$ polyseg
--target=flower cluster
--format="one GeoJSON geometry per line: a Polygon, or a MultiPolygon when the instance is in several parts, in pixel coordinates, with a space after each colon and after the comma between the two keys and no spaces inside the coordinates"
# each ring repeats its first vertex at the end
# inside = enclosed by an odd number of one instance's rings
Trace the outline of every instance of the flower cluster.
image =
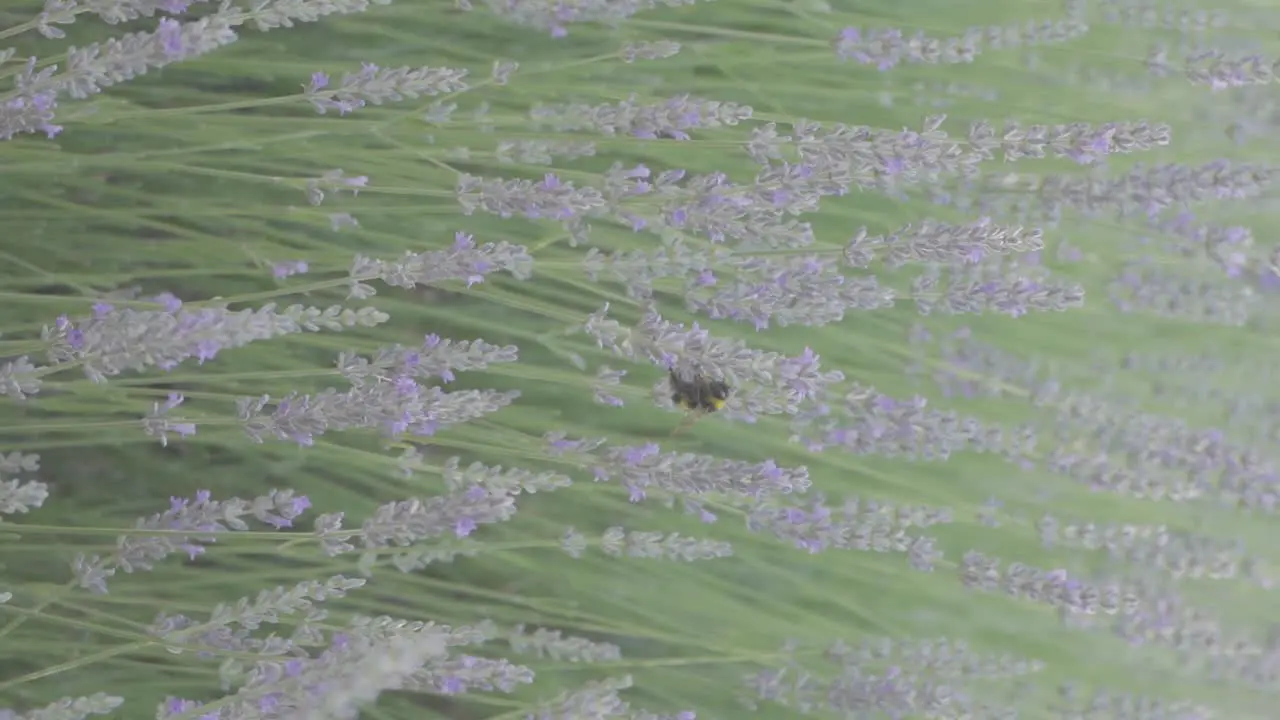
{"type": "Polygon", "coordinates": [[[429,436],[446,427],[463,423],[497,411],[513,402],[519,395],[518,391],[469,390],[446,392],[438,387],[424,387],[407,374],[395,378],[361,384],[345,390],[329,388],[314,394],[293,393],[274,400],[269,395],[237,399],[238,418],[249,438],[260,443],[269,438],[291,441],[306,446],[314,443],[315,438],[327,432],[360,429],[376,430],[392,437],[407,434],[429,436]]]}
{"type": "Polygon", "coordinates": [[[169,510],[139,520],[135,524],[136,534],[125,534],[118,537],[116,550],[106,557],[77,555],[72,564],[72,573],[79,586],[97,593],[107,593],[106,580],[120,570],[128,573],[151,570],[157,562],[176,552],[183,552],[193,559],[205,551],[205,545],[216,541],[220,534],[248,530],[250,526],[243,518],[251,518],[276,529],[291,527],[294,520],[310,507],[310,500],[287,490],[273,490],[268,494],[249,501],[237,498],[224,501],[213,500],[210,491],[200,491],[193,499],[173,498],[169,510]],[[175,530],[187,534],[173,534],[175,530]]]}
{"type": "Polygon", "coordinates": [[[151,366],[170,371],[183,362],[193,358],[202,363],[213,359],[220,351],[288,334],[325,330],[336,331],[356,326],[370,327],[385,322],[389,316],[370,306],[356,310],[335,306],[324,309],[294,305],[278,310],[274,303],[256,309],[235,311],[215,306],[188,308],[173,295],[155,298],[165,309],[149,310],[120,307],[104,302],[96,303],[91,317],[74,319],[62,315],[53,326],[44,328],[42,339],[49,344],[48,357],[53,366],[75,364],[91,379],[101,382],[127,371],[141,372],[151,366]]]}
{"type": "Polygon", "coordinates": [[[868,715],[873,713],[889,717],[905,717],[916,714],[928,717],[1011,717],[1013,708],[989,705],[974,698],[972,691],[986,684],[1034,675],[1042,670],[1045,664],[1006,656],[987,656],[969,648],[965,643],[948,639],[910,640],[870,637],[854,647],[839,639],[820,653],[821,663],[808,660],[814,653],[794,642],[782,649],[784,660],[780,667],[768,667],[743,677],[746,706],[756,710],[761,703],[771,703],[806,713],[822,708],[841,715],[868,715]]]}
{"type": "Polygon", "coordinates": [[[15,451],[6,455],[0,452],[0,515],[24,514],[43,505],[49,494],[48,484],[35,480],[22,481],[13,476],[25,473],[34,473],[39,471],[39,456],[34,454],[25,454],[15,451]]]}
{"type": "Polygon", "coordinates": [[[804,550],[814,553],[830,550],[854,550],[867,552],[907,554],[911,567],[920,571],[932,571],[942,556],[932,537],[908,533],[913,529],[952,522],[951,510],[907,506],[899,507],[851,497],[836,511],[826,505],[824,498],[819,497],[809,505],[764,501],[752,508],[747,519],[747,527],[754,532],[767,532],[804,550]]]}
{"type": "Polygon", "coordinates": [[[819,356],[810,349],[795,357],[787,357],[777,353],[752,350],[741,341],[717,337],[695,324],[691,329],[667,320],[654,311],[648,312],[634,328],[628,328],[608,317],[608,305],[589,317],[579,330],[591,336],[599,345],[622,357],[645,361],[665,368],[692,369],[714,379],[725,380],[736,389],[727,409],[746,418],[767,414],[796,414],[801,403],[818,398],[825,387],[843,380],[843,375],[837,371],[822,372],[819,356]]]}
{"type": "Polygon", "coordinates": [[[887,71],[901,64],[953,64],[972,63],[984,44],[991,50],[1067,42],[1083,35],[1088,31],[1088,26],[1078,21],[1068,20],[1055,22],[1028,22],[1022,25],[981,27],[970,28],[962,36],[943,39],[929,37],[922,32],[906,35],[898,28],[879,28],[864,32],[859,28],[851,27],[843,29],[835,41],[836,56],[843,60],[852,60],[861,64],[875,64],[880,71],[887,71]]]}
{"type": "Polygon", "coordinates": [[[349,297],[353,299],[366,299],[376,294],[376,290],[363,281],[377,279],[391,286],[412,289],[420,285],[433,285],[449,280],[463,280],[468,287],[483,281],[486,275],[499,270],[508,272],[518,279],[529,279],[533,262],[525,247],[505,242],[477,245],[472,235],[460,231],[455,234],[454,244],[447,250],[437,250],[418,253],[407,250],[399,260],[389,261],[356,255],[349,270],[349,297]]]}
{"type": "Polygon", "coordinates": [[[733,503],[750,503],[772,496],[806,492],[810,485],[806,468],[782,468],[772,461],[751,463],[689,453],[663,452],[658,445],[603,447],[597,442],[572,441],[558,435],[547,436],[548,443],[557,453],[572,456],[591,472],[597,482],[616,482],[626,489],[632,502],[639,502],[652,495],[664,500],[722,499],[733,503]]]}
{"type": "Polygon", "coordinates": [[[606,135],[629,135],[644,139],[670,138],[677,140],[690,140],[689,130],[733,126],[752,117],[752,107],[737,104],[703,99],[685,95],[678,95],[656,104],[639,104],[634,97],[618,103],[592,106],[582,105],[539,106],[530,111],[530,117],[536,123],[561,132],[589,131],[606,135]]]}
{"type": "Polygon", "coordinates": [[[342,376],[354,385],[360,385],[397,376],[403,376],[424,380],[435,377],[448,384],[455,379],[455,372],[462,372],[483,370],[495,364],[517,362],[519,349],[513,345],[497,346],[480,339],[472,341],[457,341],[434,334],[427,334],[420,347],[406,348],[398,345],[380,348],[373,356],[368,358],[351,353],[340,353],[336,366],[342,376]]]}
{"type": "Polygon", "coordinates": [[[398,102],[406,98],[462,92],[468,88],[465,69],[419,67],[382,68],[372,63],[364,63],[359,72],[345,74],[337,86],[331,87],[330,77],[325,72],[315,72],[304,89],[307,99],[320,115],[334,109],[344,116],[368,104],[379,105],[390,102],[398,102]]]}

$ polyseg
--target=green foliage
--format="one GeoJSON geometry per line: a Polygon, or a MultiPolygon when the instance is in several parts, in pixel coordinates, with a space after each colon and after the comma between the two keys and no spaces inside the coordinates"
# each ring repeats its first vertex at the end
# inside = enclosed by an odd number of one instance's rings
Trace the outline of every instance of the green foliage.
{"type": "MultiPolygon", "coordinates": [[[[350,556],[330,558],[279,533],[247,532],[225,537],[195,561],[172,557],[150,572],[117,575],[101,597],[67,585],[72,556],[108,552],[135,518],[164,510],[169,496],[256,497],[275,487],[308,495],[315,513],[343,511],[353,527],[384,502],[442,493],[446,459],[570,473],[579,483],[563,491],[521,498],[516,519],[478,531],[475,555],[401,574],[383,558],[368,585],[331,606],[331,627],[355,612],[466,625],[482,621],[547,628],[618,644],[625,659],[588,666],[511,656],[536,670],[537,682],[515,694],[390,695],[367,713],[370,718],[517,718],[539,700],[603,675],[632,674],[634,705],[668,713],[692,707],[704,718],[738,718],[740,676],[779,662],[788,639],[820,645],[834,638],[949,636],[980,650],[1042,660],[1049,684],[1065,679],[1197,701],[1233,718],[1268,716],[1261,697],[1175,672],[1170,657],[1103,634],[1069,631],[1050,608],[966,590],[956,577],[959,558],[969,548],[1043,567],[1088,565],[1084,554],[1040,548],[1033,522],[1040,513],[1243,535],[1266,558],[1272,520],[1200,504],[1193,509],[1104,495],[1045,472],[1020,470],[992,456],[963,453],[941,464],[802,449],[776,416],[750,424],[711,416],[672,438],[682,416],[649,401],[665,369],[621,361],[572,328],[605,303],[625,323],[644,310],[618,283],[589,281],[579,265],[583,253],[555,222],[462,214],[454,194],[458,173],[538,179],[546,168],[497,160],[498,142],[548,136],[527,119],[536,103],[659,100],[677,92],[752,105],[759,121],[819,120],[887,128],[916,127],[944,99],[957,137],[969,120],[1047,122],[1157,120],[1174,126],[1173,147],[1133,161],[1194,163],[1253,154],[1195,124],[1207,91],[1171,80],[1142,96],[1060,81],[1067,67],[1123,68],[1141,77],[1142,59],[1127,30],[1101,26],[1080,41],[1035,49],[1041,66],[1028,68],[1024,51],[984,52],[973,65],[899,67],[888,73],[835,60],[830,40],[843,26],[902,26],[946,37],[974,25],[1059,17],[1050,3],[841,3],[829,13],[799,2],[721,2],[643,13],[616,29],[576,24],[563,40],[437,4],[405,2],[264,34],[247,28],[237,43],[64,106],[65,132],[54,140],[28,134],[0,144],[0,355],[42,354],[39,330],[61,314],[84,316],[106,293],[137,286],[140,299],[171,291],[195,306],[219,298],[239,309],[268,302],[377,307],[392,319],[375,327],[290,335],[226,351],[210,362],[92,382],[71,370],[50,375],[30,402],[0,402],[0,452],[39,453],[51,494],[44,507],[0,524],[0,589],[14,594],[0,609],[0,705],[19,709],[102,691],[126,697],[120,717],[145,717],[167,695],[208,701],[217,695],[217,662],[164,652],[145,632],[157,611],[192,614],[276,586],[356,572],[350,556]],[[548,454],[540,436],[547,431],[808,468],[816,489],[828,494],[951,508],[957,521],[936,531],[946,559],[932,574],[911,570],[902,555],[832,551],[811,555],[749,530],[729,506],[711,526],[652,502],[635,504],[617,483],[593,483],[584,469],[548,454]],[[424,470],[405,478],[395,462],[399,447],[362,432],[325,434],[311,447],[248,441],[234,422],[236,397],[313,391],[342,382],[333,368],[337,354],[419,343],[425,333],[520,347],[520,361],[460,375],[452,388],[519,389],[514,406],[422,441],[424,470]],[[345,274],[355,254],[387,259],[449,247],[457,231],[528,246],[535,276],[404,290],[384,287],[369,301],[347,302],[345,274]],[[471,69],[470,91],[321,116],[311,111],[300,89],[314,71],[355,72],[361,63],[471,69]],[[729,541],[735,557],[694,563],[565,555],[558,546],[567,525],[591,535],[613,525],[729,541]],[[182,391],[199,433],[161,447],[137,421],[172,391],[182,391]],[[367,187],[307,204],[307,181],[335,168],[371,179],[367,187]],[[661,39],[685,45],[675,58],[626,65],[616,55],[624,42],[661,39]],[[627,370],[620,409],[593,402],[592,375],[601,363],[627,370]],[[951,81],[995,91],[995,101],[931,93],[951,81]],[[496,59],[515,59],[521,68],[501,87],[484,79],[496,59]],[[1003,500],[1001,528],[984,527],[977,514],[993,494],[1003,500]],[[433,125],[422,118],[434,101],[459,103],[452,120],[433,125]],[[305,259],[310,273],[274,281],[272,263],[305,259]],[[360,228],[333,230],[332,214],[357,216],[360,228]]],[[[963,327],[1008,351],[1046,357],[1065,382],[1089,387],[1091,363],[1130,352],[1215,350],[1231,360],[1270,357],[1267,315],[1250,331],[1119,314],[1106,302],[1107,283],[1136,251],[1129,221],[1071,218],[1046,232],[1051,249],[1064,239],[1082,250],[1084,262],[1045,264],[1087,288],[1084,309],[1029,317],[927,318],[936,337],[963,327]]],[[[948,399],[906,374],[915,309],[904,303],[821,328],[769,328],[700,319],[713,333],[792,356],[811,346],[827,367],[897,398],[917,394],[985,421],[1015,424],[1035,411],[1014,391],[999,399],[948,399]]],[[[691,142],[596,136],[598,155],[556,165],[563,180],[588,181],[616,162],[752,178],[743,127],[698,131],[691,142]]],[[[820,249],[838,252],[860,225],[880,234],[926,217],[961,223],[972,215],[922,202],[858,194],[828,199],[811,219],[820,249]]],[[[1191,591],[1245,627],[1265,619],[1265,599],[1240,583],[1190,583],[1191,591]]],[[[605,251],[653,249],[654,237],[602,222],[590,239],[605,251]]],[[[658,282],[656,298],[666,317],[690,323],[678,283],[658,282]]],[[[106,37],[106,27],[83,19],[72,27],[81,42],[106,37]]],[[[1008,170],[1032,174],[1066,167],[1061,161],[1023,161],[1008,170]]],[[[1177,410],[1195,425],[1220,421],[1206,411],[1177,410]]],[[[793,717],[787,709],[765,706],[760,717],[793,717]]],[[[905,294],[909,276],[883,276],[905,294]]]]}

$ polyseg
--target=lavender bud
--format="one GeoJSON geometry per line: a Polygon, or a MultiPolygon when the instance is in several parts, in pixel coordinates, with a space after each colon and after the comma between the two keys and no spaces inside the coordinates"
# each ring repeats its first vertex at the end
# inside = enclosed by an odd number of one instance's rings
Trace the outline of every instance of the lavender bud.
{"type": "Polygon", "coordinates": [[[153,409],[141,422],[145,434],[159,439],[162,446],[167,447],[168,439],[168,433],[173,432],[182,437],[188,437],[196,434],[196,424],[170,417],[169,412],[184,402],[184,397],[177,393],[171,393],[164,403],[153,403],[153,409]]]}
{"type": "Polygon", "coordinates": [[[632,679],[629,675],[620,677],[589,681],[571,693],[562,693],[554,699],[545,703],[536,711],[525,715],[523,720],[562,720],[566,718],[574,718],[580,720],[606,720],[610,718],[625,717],[628,713],[629,705],[619,697],[618,692],[632,687],[632,679]]]}
{"type": "Polygon", "coordinates": [[[869,267],[877,252],[883,253],[882,261],[887,268],[896,269],[913,262],[955,265],[977,263],[989,255],[1040,251],[1044,246],[1042,231],[1036,227],[1027,232],[1022,226],[1003,226],[993,224],[990,218],[983,218],[965,225],[954,225],[926,220],[917,225],[909,224],[889,235],[868,236],[866,227],[860,228],[856,236],[850,240],[845,250],[845,259],[854,267],[869,267]]]}
{"type": "Polygon", "coordinates": [[[376,639],[349,627],[345,632],[335,633],[329,647],[318,656],[292,659],[282,662],[258,661],[236,694],[222,700],[219,712],[231,718],[260,717],[264,706],[274,713],[285,713],[289,716],[338,720],[352,720],[359,716],[362,707],[373,703],[383,691],[415,688],[424,670],[447,659],[446,639],[434,629],[403,633],[376,639]]]}
{"type": "Polygon", "coordinates": [[[311,178],[306,181],[305,190],[309,203],[314,206],[318,206],[322,204],[326,196],[326,192],[335,193],[350,190],[353,196],[357,195],[361,188],[367,187],[369,178],[365,176],[346,177],[342,169],[334,169],[325,172],[319,178],[311,178]]]}
{"type": "Polygon", "coordinates": [[[930,38],[920,31],[907,37],[897,28],[877,28],[863,33],[860,29],[851,27],[843,30],[835,41],[836,55],[842,59],[876,65],[880,71],[886,71],[900,64],[959,64],[972,62],[984,43],[992,50],[1030,45],[1062,43],[1079,37],[1088,32],[1088,25],[1069,19],[1064,21],[1036,23],[1030,21],[1023,25],[980,27],[969,28],[963,36],[944,39],[930,38]]]}
{"type": "Polygon", "coordinates": [[[501,164],[517,164],[549,166],[559,161],[566,161],[595,156],[597,151],[596,144],[589,141],[546,139],[501,140],[494,149],[494,156],[501,164]]]}
{"type": "Polygon", "coordinates": [[[513,391],[504,393],[488,390],[470,390],[448,393],[437,387],[423,387],[406,375],[395,379],[362,384],[345,391],[329,388],[313,395],[293,393],[277,400],[269,411],[271,396],[237,399],[238,417],[247,435],[255,442],[262,442],[268,437],[311,445],[315,437],[329,431],[373,429],[393,437],[407,433],[428,436],[445,427],[466,422],[498,410],[514,401],[520,393],[513,391]]]}
{"type": "Polygon", "coordinates": [[[335,213],[328,216],[331,224],[331,228],[334,232],[338,232],[344,229],[357,228],[360,226],[357,218],[348,213],[335,213]]]}
{"type": "Polygon", "coordinates": [[[906,640],[883,637],[868,639],[853,647],[838,639],[822,655],[804,648],[802,654],[794,641],[784,646],[782,667],[769,667],[744,677],[747,705],[754,708],[761,701],[779,704],[793,712],[808,714],[821,711],[848,717],[956,717],[1017,718],[1013,708],[994,708],[975,701],[967,691],[978,682],[1019,678],[1042,671],[1045,664],[1006,656],[986,656],[968,648],[963,642],[944,638],[929,640],[906,640]]]}
{"type": "Polygon", "coordinates": [[[1090,164],[1111,154],[1145,151],[1157,146],[1167,146],[1171,141],[1171,127],[1161,124],[1153,127],[1144,121],[1129,123],[1109,123],[1096,127],[1086,123],[1059,124],[1051,126],[1033,125],[1025,129],[1016,122],[1006,122],[999,134],[986,121],[977,121],[971,125],[968,138],[970,145],[987,159],[994,158],[994,151],[999,150],[1006,161],[1011,162],[1026,158],[1043,158],[1048,156],[1066,158],[1081,164],[1090,164]]]}
{"type": "Polygon", "coordinates": [[[767,258],[735,258],[728,263],[734,272],[732,279],[705,289],[695,283],[686,291],[686,305],[691,311],[703,313],[714,319],[730,319],[753,324],[757,331],[767,328],[771,320],[783,327],[794,325],[816,327],[842,321],[846,310],[869,311],[893,306],[893,290],[880,287],[875,276],[847,277],[836,272],[835,263],[826,263],[820,256],[792,257],[780,261],[767,258]]]}
{"type": "Polygon", "coordinates": [[[455,236],[455,241],[449,250],[438,250],[419,253],[408,251],[397,261],[385,261],[358,255],[354,258],[349,273],[349,298],[364,299],[375,295],[376,291],[363,281],[377,279],[391,286],[412,289],[418,286],[435,284],[448,280],[464,280],[468,287],[483,280],[485,275],[502,269],[520,280],[528,279],[532,272],[532,260],[524,246],[503,242],[477,245],[470,234],[459,231],[455,236]]]}
{"type": "Polygon", "coordinates": [[[150,70],[205,54],[238,40],[233,28],[236,24],[230,14],[215,12],[193,22],[181,23],[169,18],[162,18],[155,33],[136,32],[79,48],[73,47],[68,50],[65,73],[50,76],[43,82],[33,83],[30,89],[39,92],[64,93],[75,99],[84,99],[112,85],[119,84],[145,74],[150,70]]]}
{"type": "Polygon", "coordinates": [[[520,216],[531,219],[550,219],[564,221],[602,209],[606,204],[601,193],[593,188],[575,188],[572,182],[563,181],[549,172],[540,183],[522,179],[507,180],[482,178],[463,173],[459,178],[455,194],[466,216],[480,210],[506,218],[520,216]]]}
{"type": "Polygon", "coordinates": [[[751,184],[735,184],[722,172],[688,176],[683,170],[663,172],[650,183],[636,178],[628,190],[612,170],[610,194],[653,194],[662,199],[661,220],[666,227],[681,233],[698,232],[717,244],[737,240],[738,249],[747,250],[809,247],[815,242],[811,225],[795,217],[816,210],[821,196],[845,192],[849,181],[827,165],[779,162],[763,166],[751,184]]]}
{"type": "Polygon", "coordinates": [[[876,454],[930,461],[947,460],[953,453],[969,449],[978,449],[978,433],[982,426],[975,421],[966,421],[953,412],[928,409],[926,398],[918,396],[903,401],[884,395],[873,388],[855,383],[839,402],[823,403],[797,416],[792,423],[792,441],[803,443],[812,452],[819,452],[829,446],[837,447],[859,456],[876,454]]]}
{"type": "Polygon", "coordinates": [[[614,407],[623,407],[624,401],[610,392],[609,388],[618,386],[627,373],[625,370],[615,370],[606,365],[601,365],[598,369],[595,379],[592,384],[594,398],[597,403],[614,407]]]}
{"type": "Polygon", "coordinates": [[[81,587],[97,593],[107,593],[106,580],[120,570],[128,573],[151,570],[155,563],[180,550],[193,558],[203,553],[205,544],[216,542],[218,533],[249,530],[249,525],[241,518],[252,517],[277,529],[291,526],[293,520],[310,506],[309,500],[290,491],[272,490],[269,494],[250,501],[234,498],[224,501],[212,500],[209,491],[199,491],[193,500],[172,497],[170,510],[137,520],[135,528],[144,533],[137,535],[120,535],[115,552],[108,557],[77,555],[72,564],[73,575],[81,587]],[[146,535],[145,530],[186,531],[191,535],[146,535]]]}
{"type": "Polygon", "coordinates": [[[856,497],[848,498],[837,513],[827,506],[823,497],[819,495],[812,503],[804,505],[778,502],[759,502],[751,509],[747,521],[747,528],[753,532],[767,532],[801,549],[814,553],[831,549],[886,553],[892,552],[908,554],[913,566],[921,570],[932,570],[932,563],[941,555],[933,548],[933,539],[909,534],[907,530],[952,522],[951,510],[907,506],[897,507],[872,500],[862,501],[856,497]]]}
{"type": "Polygon", "coordinates": [[[48,355],[52,364],[79,363],[89,378],[100,383],[127,370],[140,372],[152,366],[169,371],[193,357],[202,363],[215,357],[221,349],[240,347],[252,342],[304,331],[338,330],[356,326],[371,327],[386,321],[389,316],[371,307],[354,310],[336,306],[323,309],[293,305],[278,311],[273,303],[254,310],[231,311],[223,307],[184,309],[181,302],[169,296],[167,310],[137,310],[130,308],[116,308],[107,303],[97,303],[92,318],[72,320],[62,317],[52,328],[44,327],[41,338],[50,345],[48,355]]]}
{"type": "Polygon", "coordinates": [[[804,492],[811,486],[805,467],[790,469],[778,467],[773,461],[754,463],[686,453],[663,453],[656,444],[632,447],[607,447],[593,454],[581,453],[578,460],[591,469],[596,481],[617,481],[629,492],[633,501],[638,503],[651,493],[663,497],[695,498],[713,494],[743,501],[755,500],[770,496],[804,492]]]}
{"type": "Polygon", "coordinates": [[[364,522],[358,536],[365,551],[394,547],[409,547],[424,540],[445,536],[466,537],[480,525],[500,523],[510,519],[516,511],[514,496],[497,489],[490,490],[478,485],[474,485],[465,491],[425,499],[413,498],[380,506],[374,514],[364,522]]]}
{"type": "Polygon", "coordinates": [[[619,54],[623,61],[629,64],[634,63],[639,60],[657,60],[672,57],[679,53],[681,45],[676,42],[665,40],[647,41],[630,42],[624,45],[619,54]]]}
{"type": "Polygon", "coordinates": [[[12,720],[80,720],[92,715],[110,715],[124,703],[124,698],[96,692],[93,696],[65,697],[55,702],[24,713],[17,713],[7,710],[0,710],[0,717],[12,718],[12,720]]]}
{"type": "Polygon", "coordinates": [[[462,492],[478,486],[490,492],[515,496],[522,494],[534,494],[540,492],[550,492],[570,486],[572,482],[570,478],[562,474],[551,472],[536,473],[518,468],[504,468],[500,466],[486,466],[478,462],[473,462],[464,469],[460,465],[460,457],[450,457],[445,463],[441,473],[443,479],[450,492],[462,492]]]}
{"type": "Polygon", "coordinates": [[[37,58],[31,57],[15,77],[16,95],[0,102],[0,141],[8,140],[19,134],[41,132],[51,139],[61,133],[62,127],[53,123],[57,101],[57,86],[53,79],[58,66],[50,66],[37,70],[37,58]]]}
{"type": "Polygon", "coordinates": [[[536,106],[529,115],[536,124],[547,126],[558,132],[590,131],[610,136],[625,135],[646,139],[669,138],[688,141],[690,130],[733,126],[752,117],[752,108],[729,102],[706,100],[687,95],[677,95],[661,103],[653,104],[638,104],[634,97],[618,103],[592,106],[577,104],[553,106],[536,106]]]}
{"type": "Polygon", "coordinates": [[[827,178],[838,187],[890,192],[900,192],[901,186],[923,182],[938,182],[941,178],[950,176],[975,177],[978,173],[978,165],[983,159],[982,153],[963,149],[939,128],[946,115],[924,117],[920,131],[905,130],[894,132],[869,127],[832,124],[829,128],[810,120],[798,120],[792,123],[792,143],[803,165],[813,169],[814,173],[827,178]]]}
{"type": "Polygon", "coordinates": [[[1109,300],[1123,313],[1140,312],[1197,323],[1224,325],[1234,327],[1244,326],[1261,301],[1251,288],[1219,279],[1205,278],[1169,270],[1150,262],[1131,262],[1124,267],[1120,274],[1108,287],[1109,300]]]}
{"type": "Polygon", "coordinates": [[[733,255],[729,250],[719,247],[709,249],[697,248],[678,238],[663,241],[663,247],[651,251],[637,250],[606,253],[595,247],[589,248],[581,261],[583,270],[592,282],[599,282],[602,276],[624,283],[629,297],[646,301],[652,298],[654,281],[669,277],[685,278],[689,289],[705,287],[717,281],[712,266],[728,263],[733,255]]]}
{"type": "MultiPolygon", "coordinates": [[[[13,514],[24,514],[35,508],[40,508],[48,497],[48,487],[45,483],[32,480],[23,482],[16,478],[4,479],[0,478],[0,515],[13,514]]],[[[21,472],[36,472],[39,468],[39,455],[27,455],[17,452],[13,452],[6,455],[0,453],[0,475],[15,475],[21,472]]]]}
{"type": "Polygon", "coordinates": [[[622,659],[621,651],[619,647],[610,643],[596,642],[572,636],[566,637],[560,632],[537,627],[532,633],[526,633],[525,625],[517,625],[512,631],[506,634],[504,638],[513,652],[531,655],[541,658],[549,658],[560,662],[581,663],[592,663],[617,661],[622,659]]]}
{"type": "Polygon", "coordinates": [[[1043,270],[1026,271],[1002,257],[970,266],[949,266],[944,277],[942,267],[930,266],[912,281],[912,297],[923,316],[935,311],[950,314],[995,312],[1017,318],[1032,312],[1060,312],[1082,306],[1084,301],[1084,287],[1078,283],[1057,280],[1043,270]]]}
{"type": "MultiPolygon", "coordinates": [[[[504,0],[481,0],[490,12],[512,23],[549,33],[553,38],[564,38],[567,34],[567,25],[577,23],[597,23],[614,28],[638,12],[661,5],[675,6],[691,4],[697,0],[645,0],[641,2],[578,2],[567,4],[553,0],[533,0],[513,4],[504,0]]],[[[472,10],[472,0],[457,0],[458,7],[468,11],[472,10]]]]}
{"type": "Polygon", "coordinates": [[[278,280],[284,279],[294,275],[307,273],[309,269],[309,264],[305,261],[300,260],[296,261],[284,261],[273,264],[272,269],[272,277],[278,280]]]}
{"type": "Polygon", "coordinates": [[[1001,590],[1007,595],[1053,606],[1067,613],[1090,615],[1098,613],[1132,615],[1137,613],[1142,601],[1136,588],[1130,583],[1119,585],[1111,583],[1100,585],[1087,582],[1071,576],[1063,569],[1047,571],[1015,562],[1011,563],[1002,571],[1000,560],[988,557],[975,551],[969,551],[963,557],[960,569],[962,583],[967,587],[988,591],[1001,590]]]}
{"type": "Polygon", "coordinates": [[[0,473],[12,475],[24,472],[32,473],[40,471],[40,456],[36,454],[24,454],[17,451],[6,454],[0,452],[0,473]]]}
{"type": "Polygon", "coordinates": [[[491,76],[492,80],[495,85],[502,86],[506,85],[509,81],[511,75],[519,69],[519,63],[509,60],[494,60],[491,76]]]}
{"type": "Polygon", "coordinates": [[[399,345],[380,348],[371,359],[346,352],[340,353],[337,365],[339,372],[355,386],[375,381],[404,376],[424,380],[437,377],[447,384],[455,379],[455,372],[484,370],[494,364],[517,362],[519,349],[514,345],[496,346],[479,339],[472,341],[457,341],[430,333],[419,348],[405,348],[399,345]]]}
{"type": "Polygon", "coordinates": [[[529,668],[512,664],[504,659],[490,659],[464,655],[432,664],[422,673],[413,678],[412,687],[420,691],[425,690],[447,695],[459,694],[474,690],[487,691],[514,692],[518,685],[532,683],[534,676],[529,668]]]}
{"type": "Polygon", "coordinates": [[[379,105],[388,102],[398,102],[408,98],[462,92],[470,87],[465,80],[468,70],[462,69],[419,67],[382,68],[366,61],[358,73],[345,73],[340,83],[330,89],[328,76],[323,73],[314,73],[311,82],[304,86],[304,93],[318,113],[324,114],[329,110],[335,110],[344,115],[370,104],[379,105]]]}
{"type": "Polygon", "coordinates": [[[573,528],[568,528],[563,535],[561,541],[561,549],[571,557],[576,559],[580,558],[584,555],[590,544],[586,536],[573,528]]]}
{"type": "Polygon", "coordinates": [[[1269,84],[1275,80],[1280,63],[1257,55],[1230,57],[1220,50],[1212,49],[1199,52],[1186,55],[1183,73],[1192,85],[1207,85],[1215,91],[1229,88],[1269,84]]]}
{"type": "MultiPolygon", "coordinates": [[[[328,600],[345,597],[349,591],[363,587],[367,581],[336,575],[323,581],[307,580],[288,588],[282,586],[259,592],[254,598],[246,597],[232,604],[218,603],[211,612],[208,620],[202,622],[183,615],[158,614],[147,630],[150,635],[166,642],[165,648],[170,654],[179,655],[191,647],[244,653],[269,651],[268,642],[257,638],[234,635],[233,625],[252,631],[268,624],[280,624],[282,615],[303,615],[317,621],[324,616],[315,606],[328,600]]],[[[278,655],[289,649],[286,644],[278,655]]]]}
{"type": "Polygon", "coordinates": [[[22,401],[39,392],[42,384],[37,367],[30,362],[28,356],[22,356],[13,360],[0,364],[0,396],[8,396],[17,401],[22,401]]]}
{"type": "Polygon", "coordinates": [[[343,529],[342,522],[345,515],[340,512],[323,514],[317,517],[313,525],[313,531],[320,542],[321,549],[326,557],[332,557],[354,551],[356,547],[347,541],[353,534],[343,529]]]}
{"type": "Polygon", "coordinates": [[[185,12],[192,3],[206,0],[170,0],[163,2],[148,0],[141,2],[121,2],[109,3],[88,7],[79,6],[75,0],[46,0],[45,5],[37,20],[37,30],[47,39],[62,39],[66,34],[51,25],[73,23],[77,15],[83,13],[92,13],[110,26],[139,19],[152,17],[159,12],[174,14],[185,12]]]}
{"type": "Polygon", "coordinates": [[[623,557],[676,560],[688,562],[733,556],[732,547],[724,542],[683,537],[676,533],[628,531],[620,527],[611,527],[605,531],[601,541],[601,547],[604,553],[612,557],[623,557]]]}

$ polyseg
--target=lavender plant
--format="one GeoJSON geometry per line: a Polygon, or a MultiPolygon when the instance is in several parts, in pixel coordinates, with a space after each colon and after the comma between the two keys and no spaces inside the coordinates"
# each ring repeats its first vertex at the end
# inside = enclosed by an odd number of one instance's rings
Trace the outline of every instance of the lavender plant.
{"type": "Polygon", "coordinates": [[[0,694],[0,718],[156,717],[171,720],[394,718],[694,720],[699,717],[1190,719],[1271,717],[1280,676],[1273,525],[1280,494],[1271,365],[1279,251],[1270,240],[1275,21],[1254,5],[1124,0],[902,6],[829,2],[460,2],[455,9],[386,0],[48,0],[0,12],[0,694]],[[671,375],[728,386],[725,406],[685,418],[668,385],[671,375]]]}

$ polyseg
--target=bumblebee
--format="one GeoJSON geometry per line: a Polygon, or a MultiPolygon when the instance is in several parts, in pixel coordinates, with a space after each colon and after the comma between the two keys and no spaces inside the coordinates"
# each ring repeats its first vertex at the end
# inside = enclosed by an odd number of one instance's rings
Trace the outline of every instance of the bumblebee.
{"type": "Polygon", "coordinates": [[[715,412],[723,408],[731,393],[731,388],[726,382],[709,378],[698,372],[683,376],[672,369],[668,372],[672,403],[694,414],[688,422],[684,423],[674,431],[673,435],[692,424],[698,416],[715,412]]]}

